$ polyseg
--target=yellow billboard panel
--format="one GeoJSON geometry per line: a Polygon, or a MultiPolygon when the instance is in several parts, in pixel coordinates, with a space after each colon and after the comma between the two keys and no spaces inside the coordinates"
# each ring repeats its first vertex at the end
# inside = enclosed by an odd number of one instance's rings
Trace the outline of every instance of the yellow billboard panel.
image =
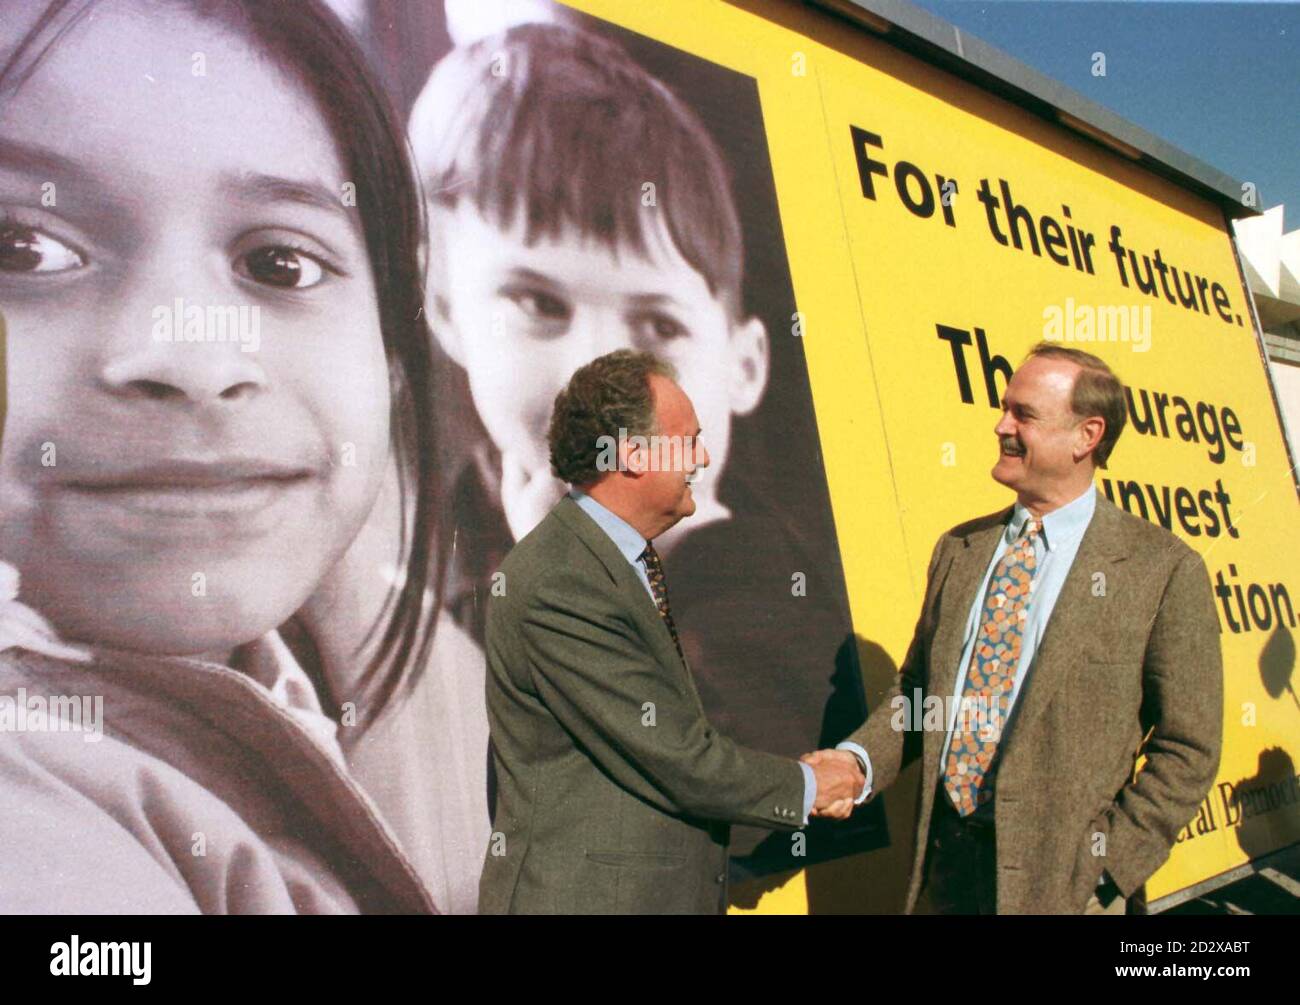
{"type": "MultiPolygon", "coordinates": [[[[1008,492],[990,478],[1002,390],[1027,349],[1044,338],[1081,348],[1107,359],[1126,385],[1130,423],[1097,485],[1117,506],[1171,530],[1204,556],[1215,590],[1225,662],[1224,756],[1212,791],[1148,886],[1149,900],[1166,897],[1300,839],[1300,704],[1292,684],[1300,587],[1296,484],[1227,224],[1220,208],[1118,155],[817,11],[785,3],[581,2],[571,6],[753,79],[757,86],[796,305],[789,332],[772,331],[771,338],[801,338],[868,703],[885,688],[911,638],[933,542],[949,526],[1009,504],[1008,492]]],[[[761,910],[897,910],[911,847],[915,774],[905,774],[884,796],[889,840],[874,851],[789,872],[748,901],[761,910]]]]}

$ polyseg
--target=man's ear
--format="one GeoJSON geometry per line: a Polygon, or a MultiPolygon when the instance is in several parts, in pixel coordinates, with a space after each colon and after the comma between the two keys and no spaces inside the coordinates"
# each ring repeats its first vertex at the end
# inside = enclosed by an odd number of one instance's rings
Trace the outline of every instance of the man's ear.
{"type": "Polygon", "coordinates": [[[648,442],[645,437],[637,436],[620,436],[618,444],[618,452],[619,468],[617,474],[633,478],[640,478],[649,469],[649,451],[648,442]]]}
{"type": "Polygon", "coordinates": [[[427,324],[445,353],[464,369],[464,347],[460,333],[452,318],[452,311],[446,294],[447,284],[447,250],[445,238],[446,228],[455,225],[451,214],[446,208],[426,205],[426,216],[428,231],[425,259],[425,314],[427,324]]]}
{"type": "Polygon", "coordinates": [[[768,380],[770,367],[770,349],[767,331],[762,321],[755,317],[749,319],[732,327],[730,342],[731,376],[729,390],[729,402],[732,413],[736,415],[746,415],[753,411],[761,399],[768,380]]]}
{"type": "Polygon", "coordinates": [[[1093,416],[1080,423],[1077,432],[1078,437],[1075,450],[1076,460],[1080,459],[1096,448],[1105,432],[1105,420],[1099,416],[1093,416]]]}

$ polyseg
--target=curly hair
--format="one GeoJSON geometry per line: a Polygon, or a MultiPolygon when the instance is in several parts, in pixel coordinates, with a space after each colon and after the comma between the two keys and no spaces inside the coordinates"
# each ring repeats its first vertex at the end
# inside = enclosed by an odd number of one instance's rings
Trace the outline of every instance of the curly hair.
{"type": "Polygon", "coordinates": [[[556,397],[548,430],[548,441],[551,469],[556,477],[572,485],[588,485],[598,480],[605,473],[598,464],[602,437],[618,438],[621,430],[627,436],[650,436],[658,430],[650,381],[652,374],[677,381],[675,367],[651,353],[622,349],[601,356],[579,368],[556,397]]]}

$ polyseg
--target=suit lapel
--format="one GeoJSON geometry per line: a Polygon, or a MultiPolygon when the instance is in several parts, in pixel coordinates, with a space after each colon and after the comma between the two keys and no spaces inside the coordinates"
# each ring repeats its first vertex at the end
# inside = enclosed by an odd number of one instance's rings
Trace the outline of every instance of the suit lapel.
{"type": "Polygon", "coordinates": [[[572,498],[566,495],[557,503],[553,512],[590,550],[611,575],[621,595],[632,613],[644,639],[650,644],[658,661],[667,666],[682,665],[685,659],[679,656],[671,635],[652,598],[631,565],[606,533],[582,509],[572,498]]]}
{"type": "Polygon", "coordinates": [[[1016,731],[1029,727],[1048,705],[1089,639],[1098,635],[1101,623],[1114,612],[1093,590],[1095,582],[1105,583],[1107,591],[1114,591],[1115,567],[1127,558],[1122,543],[1122,529],[1118,509],[1099,495],[1093,517],[1085,532],[1038,646],[1030,672],[1009,722],[1008,743],[1016,731]]]}

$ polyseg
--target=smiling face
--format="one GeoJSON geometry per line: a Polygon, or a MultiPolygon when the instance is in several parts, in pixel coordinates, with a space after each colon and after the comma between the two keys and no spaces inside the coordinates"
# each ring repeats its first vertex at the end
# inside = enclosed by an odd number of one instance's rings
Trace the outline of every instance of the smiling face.
{"type": "Polygon", "coordinates": [[[684,518],[693,515],[697,508],[692,487],[704,474],[711,461],[701,435],[701,424],[689,397],[673,380],[652,374],[649,379],[656,420],[656,436],[669,439],[670,447],[660,447],[656,457],[641,466],[645,469],[633,482],[643,511],[647,519],[648,538],[652,539],[664,533],[684,518]]]}
{"type": "MultiPolygon", "coordinates": [[[[24,86],[0,102],[0,304],[8,320],[9,410],[0,457],[0,558],[19,566],[23,599],[49,617],[66,637],[166,653],[226,652],[277,626],[298,608],[355,536],[378,491],[388,453],[389,380],[366,247],[357,220],[337,196],[346,180],[333,140],[302,86],[273,69],[247,41],[177,9],[104,4],[57,42],[24,86]],[[222,340],[206,308],[237,308],[257,339],[222,340]],[[194,54],[202,52],[207,72],[195,76],[194,54]]],[[[15,44],[26,26],[0,27],[0,52],[15,44]]]]}
{"type": "Polygon", "coordinates": [[[1075,380],[1081,368],[1077,364],[1060,359],[1031,357],[1013,374],[1003,399],[1004,411],[994,430],[999,440],[999,458],[992,472],[993,479],[1017,492],[1019,500],[1037,514],[1060,506],[1081,494],[1093,478],[1093,466],[1089,450],[1097,438],[1072,411],[1071,400],[1075,380]]]}
{"type": "Polygon", "coordinates": [[[503,458],[503,501],[510,518],[517,499],[532,490],[536,502],[509,521],[518,538],[536,523],[565,488],[550,476],[546,431],[555,396],[580,366],[605,353],[623,348],[654,352],[677,368],[683,389],[699,410],[699,421],[708,432],[716,463],[692,486],[696,501],[712,503],[728,451],[732,417],[754,409],[766,384],[768,366],[767,335],[755,318],[735,325],[725,304],[711,293],[704,278],[683,259],[656,221],[647,223],[647,257],[625,249],[618,254],[569,230],[561,239],[525,244],[522,215],[505,231],[486,220],[467,199],[453,209],[435,208],[431,220],[434,249],[428,301],[437,307],[437,332],[451,355],[465,368],[478,412],[503,458]]]}

